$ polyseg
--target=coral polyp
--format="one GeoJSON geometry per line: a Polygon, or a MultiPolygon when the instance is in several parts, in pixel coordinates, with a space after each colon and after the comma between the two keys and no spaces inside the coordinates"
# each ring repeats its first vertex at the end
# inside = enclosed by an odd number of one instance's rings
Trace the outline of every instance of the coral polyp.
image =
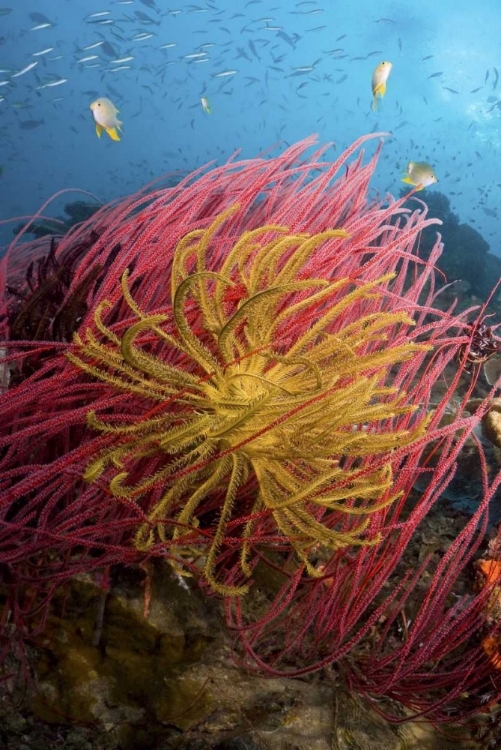
{"type": "Polygon", "coordinates": [[[119,336],[102,320],[110,306],[104,301],[95,312],[95,329],[76,336],[68,358],[79,367],[134,399],[139,395],[142,408],[112,421],[89,412],[87,424],[114,439],[88,466],[84,477],[91,482],[105,471],[112,496],[139,501],[152,494],[158,497],[135,536],[135,544],[141,551],[170,538],[179,546],[194,547],[194,531],[203,525],[197,514],[215,506],[219,518],[209,544],[203,574],[214,590],[227,594],[243,593],[246,587],[220,584],[215,573],[216,559],[235,509],[248,519],[240,523],[242,573],[249,577],[249,539],[253,536],[258,519],[272,518],[281,542],[291,545],[311,575],[318,571],[308,560],[308,551],[319,544],[334,549],[350,545],[376,544],[381,536],[367,533],[371,514],[393,502],[391,452],[422,436],[427,419],[421,416],[410,429],[390,428],[393,418],[416,410],[403,393],[385,384],[391,366],[423,353],[424,345],[410,342],[388,344],[389,332],[399,325],[413,326],[412,318],[404,311],[351,315],[356,304],[382,296],[377,287],[393,278],[392,273],[370,283],[355,285],[348,279],[308,278],[304,270],[313,253],[327,243],[340,242],[349,235],[338,228],[313,235],[288,233],[286,228],[268,225],[244,234],[229,252],[218,270],[207,270],[206,257],[214,233],[235,209],[229,208],[205,230],[188,233],[174,252],[171,280],[172,314],[145,314],[135,302],[128,288],[128,272],[122,276],[123,297],[135,321],[119,336]],[[356,459],[369,455],[383,458],[368,470],[358,468],[356,459]]]}

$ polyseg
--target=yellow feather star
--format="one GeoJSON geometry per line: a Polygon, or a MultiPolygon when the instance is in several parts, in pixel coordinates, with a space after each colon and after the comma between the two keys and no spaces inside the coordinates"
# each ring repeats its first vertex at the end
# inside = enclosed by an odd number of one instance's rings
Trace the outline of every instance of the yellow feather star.
{"type": "Polygon", "coordinates": [[[122,278],[123,297],[137,320],[120,337],[102,319],[110,303],[102,303],[95,312],[96,329],[75,336],[69,359],[78,367],[143,405],[121,423],[99,418],[93,411],[88,414],[88,425],[115,438],[86,468],[85,480],[94,481],[103,474],[114,497],[133,499],[147,512],[148,521],[140,524],[133,543],[140,550],[149,550],[155,543],[173,544],[176,553],[193,554],[195,530],[201,530],[200,516],[218,500],[218,519],[198,537],[206,558],[202,574],[215,591],[227,595],[244,594],[248,587],[226,585],[219,580],[217,560],[230,521],[243,516],[241,525],[232,525],[232,541],[241,529],[240,571],[250,577],[249,555],[264,511],[275,524],[277,536],[294,549],[310,575],[320,575],[307,556],[318,545],[332,548],[379,543],[379,536],[364,537],[371,515],[394,501],[391,451],[411,443],[425,432],[426,418],[419,419],[411,431],[391,430],[392,419],[415,410],[396,389],[383,385],[391,367],[428,348],[415,342],[389,347],[387,331],[398,324],[414,324],[405,311],[372,313],[351,321],[332,334],[334,321],[357,301],[381,296],[376,287],[392,278],[391,274],[357,288],[347,279],[307,279],[300,273],[316,249],[327,241],[348,236],[344,230],[331,230],[315,235],[289,235],[284,227],[266,226],[244,233],[227,254],[216,273],[207,269],[206,257],[215,234],[236,207],[221,214],[209,228],[188,233],[176,247],[171,270],[171,313],[144,313],[129,294],[127,271],[122,278]],[[283,332],[296,316],[315,310],[314,318],[293,341],[284,338],[283,332]],[[361,473],[356,461],[371,455],[379,457],[378,468],[361,473]],[[228,302],[228,290],[239,290],[238,302],[228,302]],[[345,525],[349,516],[360,516],[359,522],[345,525]],[[386,420],[384,430],[376,431],[376,425],[386,420]]]}

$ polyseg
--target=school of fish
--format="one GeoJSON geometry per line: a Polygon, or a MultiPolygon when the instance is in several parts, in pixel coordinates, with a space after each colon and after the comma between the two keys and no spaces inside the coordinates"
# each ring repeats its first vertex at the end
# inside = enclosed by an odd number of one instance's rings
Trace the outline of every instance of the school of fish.
{"type": "MultiPolygon", "coordinates": [[[[144,109],[151,107],[162,118],[161,101],[168,97],[169,107],[186,113],[184,132],[196,131],[203,126],[199,117],[213,115],[204,122],[212,122],[237,89],[245,91],[250,107],[263,112],[271,106],[284,117],[268,134],[265,117],[259,134],[266,144],[282,140],[297,106],[306,108],[315,87],[325,99],[316,122],[319,129],[329,128],[330,111],[334,111],[346,85],[357,90],[357,106],[368,114],[369,129],[379,130],[379,117],[386,117],[391,106],[401,118],[392,131],[395,137],[410,123],[402,118],[406,102],[392,97],[393,81],[402,75],[403,65],[393,55],[406,55],[406,39],[397,19],[377,16],[377,11],[364,22],[391,43],[381,44],[382,49],[360,51],[347,34],[322,21],[328,17],[329,8],[322,7],[319,0],[307,0],[270,7],[268,0],[249,0],[236,4],[214,0],[182,4],[177,9],[155,0],[109,0],[100,8],[89,2],[87,13],[79,21],[79,35],[70,51],[67,39],[58,35],[59,18],[55,6],[48,15],[35,10],[23,13],[23,48],[29,43],[30,51],[22,55],[15,66],[0,68],[0,105],[14,111],[19,129],[27,133],[58,123],[58,113],[77,96],[88,99],[76,116],[90,119],[97,136],[119,142],[133,118],[143,118],[144,109]],[[184,82],[199,82],[198,97],[187,101],[182,94],[184,82]],[[270,100],[267,93],[275,81],[283,83],[283,93],[278,101],[270,100]],[[301,48],[316,49],[316,59],[301,59],[301,48]],[[371,100],[364,90],[361,75],[371,83],[371,100]],[[49,104],[55,108],[53,118],[42,108],[49,104]],[[394,62],[384,57],[386,47],[394,62]],[[117,117],[122,109],[124,123],[117,117]],[[175,30],[185,22],[185,30],[175,30]]],[[[419,191],[437,182],[435,166],[421,155],[432,157],[438,148],[409,139],[407,154],[393,167],[402,181],[419,191]]],[[[421,97],[427,107],[427,86],[438,87],[451,98],[465,95],[444,70],[432,70],[434,54],[421,54],[417,68],[422,88],[421,97]]],[[[499,111],[501,103],[496,94],[499,72],[495,66],[486,70],[484,80],[468,92],[472,96],[489,89],[487,113],[499,111]]],[[[0,8],[2,23],[0,46],[8,40],[7,19],[22,15],[21,7],[0,8]]],[[[497,208],[486,204],[494,185],[480,187],[480,206],[487,217],[497,218],[497,208]]],[[[449,168],[440,178],[451,187],[462,179],[449,168]]],[[[189,163],[189,156],[171,149],[163,152],[166,156],[189,163]]],[[[134,164],[147,175],[154,173],[144,159],[134,164]]],[[[66,124],[80,138],[81,132],[73,116],[66,124]]],[[[12,128],[0,128],[0,137],[8,141],[12,128]]],[[[60,6],[70,7],[72,0],[60,0],[60,6]]],[[[145,120],[145,131],[150,127],[151,113],[145,120]]],[[[237,149],[243,132],[232,146],[237,149]]],[[[482,159],[481,151],[475,150],[476,159],[482,159]]],[[[461,191],[450,190],[450,195],[461,195],[461,191]]]]}

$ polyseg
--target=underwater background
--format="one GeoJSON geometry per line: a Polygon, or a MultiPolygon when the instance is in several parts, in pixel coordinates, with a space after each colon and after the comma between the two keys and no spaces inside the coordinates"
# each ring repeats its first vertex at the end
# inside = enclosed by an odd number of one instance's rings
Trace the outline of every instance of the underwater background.
{"type": "MultiPolygon", "coordinates": [[[[209,162],[222,163],[238,150],[241,158],[253,157],[277,143],[279,148],[315,132],[322,142],[335,142],[333,157],[360,135],[373,131],[390,131],[372,189],[399,195],[401,180],[409,160],[429,162],[440,181],[420,195],[439,191],[449,198],[451,211],[480,232],[494,254],[500,254],[497,238],[497,197],[499,190],[500,109],[498,7],[485,1],[474,7],[467,0],[413,3],[355,0],[334,3],[310,0],[289,3],[263,0],[209,0],[197,3],[156,0],[20,0],[0,9],[0,165],[0,220],[33,214],[48,197],[59,190],[77,188],[91,192],[102,202],[130,193],[162,174],[179,170],[184,173],[209,162]],[[105,95],[119,110],[124,132],[119,143],[96,135],[90,103],[105,95]],[[376,65],[384,59],[393,63],[386,94],[377,111],[371,111],[371,76],[376,65]],[[201,97],[207,98],[211,114],[202,107],[201,97]]],[[[69,199],[67,195],[51,207],[52,216],[69,199]]],[[[11,228],[1,236],[4,241],[12,236],[11,228]]]]}

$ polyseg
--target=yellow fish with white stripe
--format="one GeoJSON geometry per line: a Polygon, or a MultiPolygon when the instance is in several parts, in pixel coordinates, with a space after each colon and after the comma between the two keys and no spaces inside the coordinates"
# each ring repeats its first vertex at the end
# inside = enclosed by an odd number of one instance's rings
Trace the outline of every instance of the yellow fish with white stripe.
{"type": "Polygon", "coordinates": [[[372,80],[372,88],[373,100],[372,109],[377,111],[378,105],[378,97],[383,98],[385,94],[387,81],[392,69],[392,62],[384,61],[377,65],[373,73],[372,80]]]}
{"type": "Polygon", "coordinates": [[[96,133],[99,138],[104,130],[113,141],[120,141],[120,137],[118,131],[122,132],[121,126],[123,123],[117,119],[118,110],[108,97],[100,97],[90,104],[90,105],[96,125],[96,133]]]}

